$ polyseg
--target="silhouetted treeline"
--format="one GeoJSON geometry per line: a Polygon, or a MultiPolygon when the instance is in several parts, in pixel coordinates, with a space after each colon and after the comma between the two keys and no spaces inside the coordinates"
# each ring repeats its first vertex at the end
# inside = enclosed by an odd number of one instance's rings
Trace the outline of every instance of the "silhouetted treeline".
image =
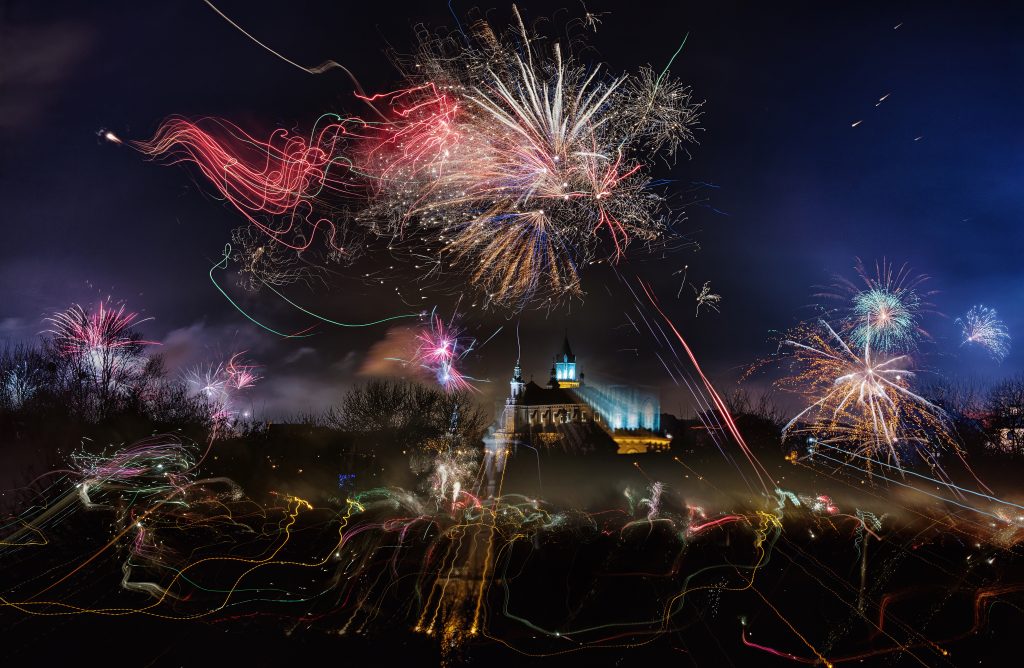
{"type": "Polygon", "coordinates": [[[922,389],[922,394],[944,411],[961,444],[968,453],[977,456],[988,456],[1000,458],[1024,456],[1024,374],[1019,374],[986,387],[979,380],[939,380],[922,389]]]}
{"type": "Polygon", "coordinates": [[[35,345],[9,345],[0,350],[0,453],[6,472],[0,479],[0,488],[22,486],[50,470],[66,468],[70,453],[79,449],[107,452],[156,433],[171,433],[198,444],[217,443],[206,465],[251,484],[274,486],[297,475],[328,489],[337,485],[336,476],[358,475],[360,482],[399,484],[410,482],[409,458],[447,447],[478,447],[491,418],[466,392],[450,392],[404,380],[374,379],[339,394],[336,406],[320,415],[306,415],[283,421],[238,421],[220,416],[205,396],[176,373],[170,373],[159,355],[151,355],[137,334],[131,332],[114,348],[101,346],[69,351],[45,336],[35,345]]]}
{"type": "Polygon", "coordinates": [[[204,398],[192,395],[184,382],[169,375],[160,356],[144,356],[141,344],[125,346],[114,355],[69,354],[58,349],[51,341],[45,339],[35,346],[18,345],[5,347],[0,353],[0,443],[6,451],[29,444],[45,444],[54,451],[68,452],[86,440],[113,444],[135,440],[155,432],[168,431],[181,432],[190,438],[203,439],[212,427],[209,407],[204,398]]]}

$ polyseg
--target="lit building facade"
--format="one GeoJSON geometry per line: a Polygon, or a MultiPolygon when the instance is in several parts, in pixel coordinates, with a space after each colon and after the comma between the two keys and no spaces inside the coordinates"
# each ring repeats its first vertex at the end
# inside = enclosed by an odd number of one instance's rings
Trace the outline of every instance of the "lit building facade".
{"type": "Polygon", "coordinates": [[[541,451],[559,450],[567,453],[615,452],[622,454],[637,454],[669,450],[670,438],[660,433],[660,402],[656,392],[625,385],[587,385],[566,335],[561,352],[554,356],[548,383],[544,386],[524,381],[520,364],[516,362],[510,382],[510,393],[485,441],[485,469],[489,483],[487,493],[493,495],[495,482],[503,470],[508,456],[514,455],[520,444],[541,451]]]}

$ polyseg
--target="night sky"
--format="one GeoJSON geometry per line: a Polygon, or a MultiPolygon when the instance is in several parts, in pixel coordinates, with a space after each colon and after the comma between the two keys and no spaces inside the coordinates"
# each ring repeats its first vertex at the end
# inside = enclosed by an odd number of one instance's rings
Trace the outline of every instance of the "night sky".
{"type": "MultiPolygon", "coordinates": [[[[757,359],[773,352],[771,333],[812,315],[813,289],[838,273],[853,279],[854,258],[891,260],[928,275],[936,311],[923,320],[933,339],[922,347],[923,363],[944,374],[993,378],[1016,374],[1024,364],[1020,346],[999,366],[980,352],[960,348],[955,318],[977,302],[998,309],[1015,337],[1024,331],[1022,292],[1024,133],[1020,122],[1024,101],[1024,8],[965,6],[945,9],[801,3],[587,3],[587,11],[603,13],[588,56],[618,71],[664,66],[688,32],[688,42],[671,70],[706,101],[698,144],[664,175],[676,203],[707,197],[685,209],[684,229],[700,247],[627,260],[618,271],[650,280],[712,377],[726,390],[757,359]],[[676,301],[678,270],[687,264],[690,280],[722,294],[721,312],[695,315],[692,294],[676,301]]],[[[167,115],[223,117],[263,137],[278,126],[306,130],[323,111],[360,110],[349,80],[338,70],[312,77],[259,48],[202,3],[68,3],[11,1],[0,4],[0,184],[4,236],[0,246],[0,339],[27,340],[42,330],[47,313],[110,296],[153,318],[142,326],[176,369],[246,349],[267,378],[252,396],[257,415],[276,417],[328,406],[356,379],[373,345],[387,338],[387,325],[356,331],[320,327],[311,339],[279,340],[253,327],[211,286],[207,274],[241,217],[199,184],[194,170],[148,163],[137,152],[100,140],[96,131],[106,127],[126,139],[147,139],[167,115]]],[[[664,410],[690,411],[651,353],[650,337],[624,327],[630,299],[607,268],[583,273],[586,302],[552,312],[489,313],[463,305],[463,325],[481,341],[504,329],[464,365],[490,398],[504,397],[520,331],[525,372],[543,381],[566,328],[587,377],[662,386],[664,410]]],[[[258,3],[221,0],[217,6],[254,35],[294,61],[310,66],[332,59],[350,68],[368,91],[390,90],[399,78],[385,51],[411,49],[414,25],[453,26],[447,3],[258,3]]],[[[373,286],[355,279],[355,269],[312,292],[293,285],[289,297],[337,320],[362,321],[409,311],[389,284],[373,286]]],[[[271,294],[246,295],[228,275],[219,278],[247,310],[287,330],[311,324],[271,294]]],[[[553,16],[552,2],[522,2],[527,21],[553,16]]],[[[479,5],[498,26],[508,22],[509,5],[479,5]]],[[[456,299],[440,292],[427,301],[449,315],[456,299]]],[[[454,2],[462,18],[473,4],[454,2]]],[[[578,16],[584,7],[571,1],[567,10],[578,16]]]]}

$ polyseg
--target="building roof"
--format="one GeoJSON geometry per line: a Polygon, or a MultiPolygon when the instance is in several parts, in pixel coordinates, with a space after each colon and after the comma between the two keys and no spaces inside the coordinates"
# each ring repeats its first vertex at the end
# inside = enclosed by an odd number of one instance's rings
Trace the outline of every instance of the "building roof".
{"type": "Polygon", "coordinates": [[[542,387],[531,380],[526,385],[524,391],[519,398],[519,403],[525,405],[579,404],[585,403],[572,392],[566,389],[558,388],[542,387]]]}
{"type": "Polygon", "coordinates": [[[569,362],[575,362],[575,357],[573,353],[566,333],[563,344],[563,348],[561,354],[557,359],[563,360],[569,362]]]}

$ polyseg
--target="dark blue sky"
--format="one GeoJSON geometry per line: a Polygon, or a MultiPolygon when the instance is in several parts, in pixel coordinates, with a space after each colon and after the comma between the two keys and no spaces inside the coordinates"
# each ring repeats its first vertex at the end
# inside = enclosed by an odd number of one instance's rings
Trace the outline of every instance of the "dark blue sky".
{"type": "MultiPolygon", "coordinates": [[[[680,193],[699,181],[713,184],[707,205],[689,206],[686,226],[701,247],[658,260],[630,261],[622,270],[650,279],[711,374],[727,389],[745,366],[772,351],[768,333],[810,315],[812,287],[838,272],[851,277],[854,257],[905,262],[928,276],[938,312],[923,322],[935,340],[924,347],[924,363],[945,373],[993,377],[1015,373],[1024,365],[1024,352],[1016,347],[1002,366],[959,348],[954,318],[978,301],[999,310],[1013,333],[1024,332],[1024,231],[1024,129],[1020,120],[1024,102],[1024,10],[1006,3],[892,7],[805,3],[779,4],[587,2],[590,12],[605,12],[589,53],[615,71],[665,63],[686,33],[691,36],[672,70],[706,100],[700,143],[666,175],[680,193]],[[692,298],[676,301],[677,270],[688,263],[690,278],[723,295],[722,312],[694,317],[692,298]]],[[[329,331],[299,342],[276,340],[250,327],[210,284],[206,274],[239,218],[199,188],[191,171],[145,163],[136,153],[101,142],[94,133],[103,126],[127,138],[147,138],[167,114],[222,116],[260,135],[278,126],[306,129],[321,112],[357,108],[343,74],[309,76],[261,50],[200,2],[166,5],[8,1],[0,5],[0,188],[5,205],[0,253],[0,338],[21,339],[34,335],[52,310],[110,295],[156,319],[144,326],[148,336],[166,341],[165,353],[179,365],[245,348],[265,365],[266,380],[255,400],[273,414],[326,405],[347,385],[386,330],[329,331]]],[[[313,65],[332,58],[353,70],[368,90],[386,90],[398,79],[383,50],[410,48],[413,25],[451,26],[447,3],[260,3],[223,1],[217,5],[258,37],[298,62],[313,65]]],[[[526,370],[542,378],[567,326],[582,366],[591,376],[668,383],[646,340],[621,327],[627,306],[615,278],[599,271],[583,275],[589,298],[569,312],[527,312],[519,318],[526,370]]],[[[369,319],[405,310],[390,285],[375,288],[342,277],[328,290],[289,292],[293,298],[339,320],[369,319]]],[[[506,328],[466,366],[468,373],[500,382],[493,394],[501,395],[515,352],[515,320],[470,310],[463,323],[481,339],[506,328]]],[[[236,290],[247,309],[284,327],[308,324],[271,296],[246,297],[236,290]]],[[[528,20],[552,15],[553,3],[519,3],[528,20]]],[[[508,5],[493,5],[492,22],[507,20],[508,5]]],[[[666,386],[665,408],[678,411],[678,397],[666,386]]],[[[435,303],[449,309],[453,300],[438,295],[435,303]]]]}

